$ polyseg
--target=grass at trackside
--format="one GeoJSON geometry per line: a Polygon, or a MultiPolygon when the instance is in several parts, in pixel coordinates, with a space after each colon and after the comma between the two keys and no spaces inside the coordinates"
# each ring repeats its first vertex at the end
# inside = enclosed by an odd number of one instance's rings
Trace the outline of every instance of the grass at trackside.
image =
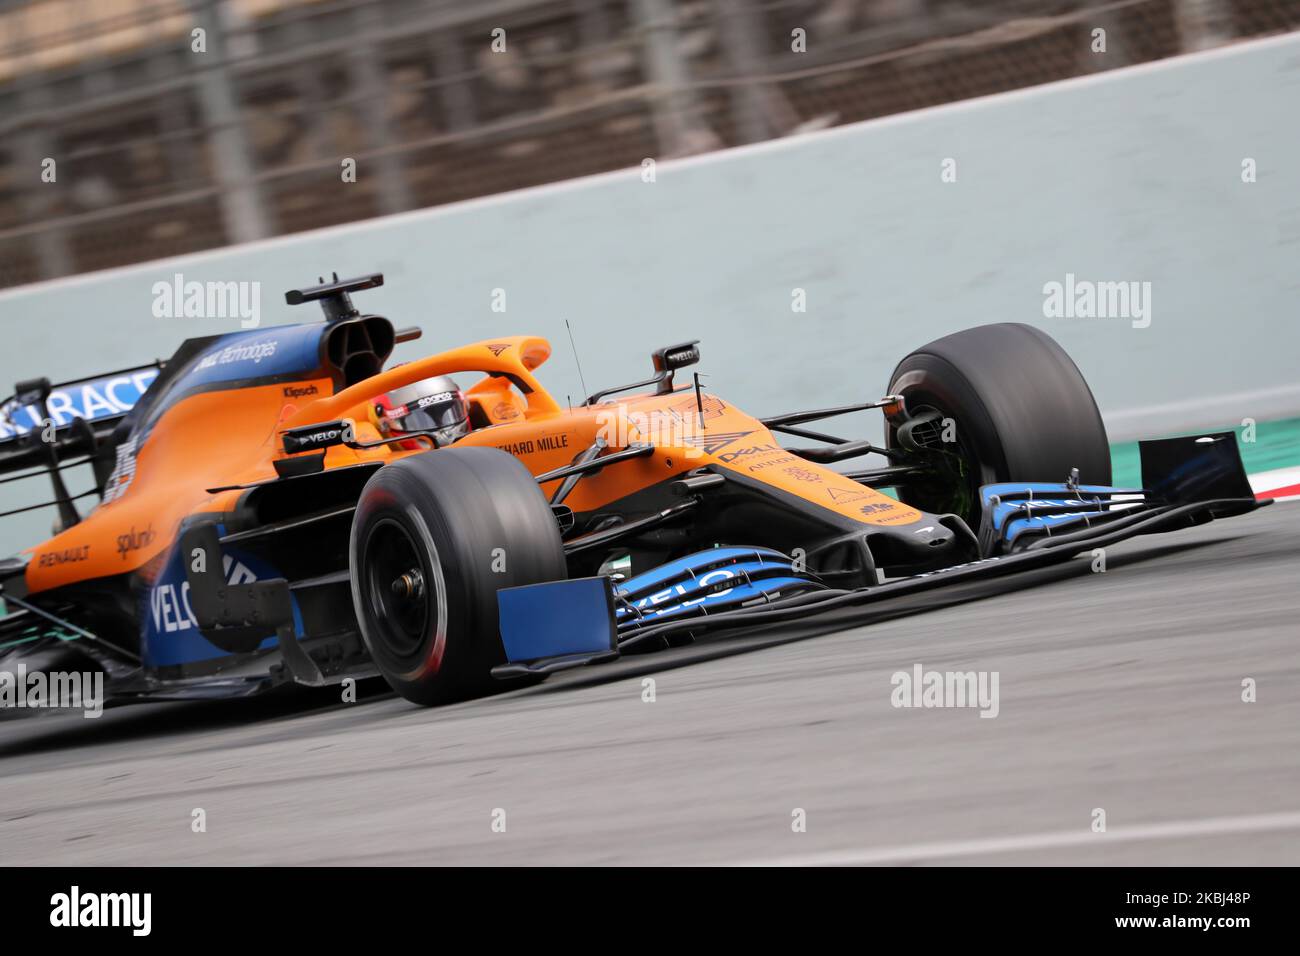
{"type": "MultiPolygon", "coordinates": [[[[1251,474],[1300,465],[1300,418],[1257,423],[1253,442],[1247,441],[1242,427],[1235,430],[1246,473],[1251,474]]],[[[1140,462],[1137,442],[1111,444],[1112,465],[1113,469],[1112,485],[1140,487],[1140,462]]],[[[1214,429],[1202,429],[1178,434],[1196,434],[1214,429]]]]}

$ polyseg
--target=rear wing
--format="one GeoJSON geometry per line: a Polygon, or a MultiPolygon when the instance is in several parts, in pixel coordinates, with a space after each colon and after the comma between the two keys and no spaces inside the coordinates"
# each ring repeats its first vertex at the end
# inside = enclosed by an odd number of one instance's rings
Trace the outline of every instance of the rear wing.
{"type": "MultiPolygon", "coordinates": [[[[43,378],[16,383],[14,394],[0,403],[0,476],[0,484],[43,475],[51,480],[55,494],[54,499],[0,513],[1,517],[54,505],[59,508],[62,524],[66,527],[80,520],[61,477],[62,470],[96,462],[98,452],[116,427],[139,402],[165,366],[162,361],[54,384],[43,378]]],[[[102,484],[101,468],[96,468],[96,487],[75,497],[80,498],[97,492],[102,484]]]]}
{"type": "Polygon", "coordinates": [[[14,394],[0,402],[0,450],[34,431],[40,432],[50,419],[57,429],[68,429],[74,417],[92,423],[120,420],[133,408],[164,366],[161,360],[148,364],[48,385],[45,415],[40,407],[41,389],[44,380],[38,379],[17,383],[14,394]]]}

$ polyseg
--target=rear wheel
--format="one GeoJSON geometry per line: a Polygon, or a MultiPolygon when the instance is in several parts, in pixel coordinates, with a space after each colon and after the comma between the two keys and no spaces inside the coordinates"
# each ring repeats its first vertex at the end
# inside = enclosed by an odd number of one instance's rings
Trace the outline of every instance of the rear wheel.
{"type": "Polygon", "coordinates": [[[498,630],[496,590],[565,578],[566,565],[558,527],[548,503],[529,471],[514,457],[493,448],[458,448],[433,451],[401,459],[378,470],[362,491],[354,519],[350,544],[353,601],[366,648],[386,680],[404,698],[427,706],[475,695],[492,687],[489,669],[505,660],[498,630]]]}
{"type": "MultiPolygon", "coordinates": [[[[942,453],[938,477],[900,488],[901,500],[931,513],[955,512],[976,528],[979,519],[978,486],[1001,481],[1064,481],[1075,467],[1084,483],[1109,484],[1111,480],[1110,454],[1105,428],[1092,393],[1073,361],[1050,336],[1029,325],[1006,323],[971,328],[936,340],[906,356],[892,373],[888,393],[903,395],[909,417],[933,414],[935,425],[913,431],[914,439],[942,453]]],[[[887,445],[898,447],[900,431],[891,425],[886,432],[887,445]]]]}

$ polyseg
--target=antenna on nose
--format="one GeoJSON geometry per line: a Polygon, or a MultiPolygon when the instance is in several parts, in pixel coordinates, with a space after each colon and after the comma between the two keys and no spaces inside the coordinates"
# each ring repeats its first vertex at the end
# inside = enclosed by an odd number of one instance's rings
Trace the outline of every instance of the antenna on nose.
{"type": "Polygon", "coordinates": [[[587,392],[576,345],[570,324],[566,317],[565,323],[573,352],[583,394],[587,394],[587,392]]]}

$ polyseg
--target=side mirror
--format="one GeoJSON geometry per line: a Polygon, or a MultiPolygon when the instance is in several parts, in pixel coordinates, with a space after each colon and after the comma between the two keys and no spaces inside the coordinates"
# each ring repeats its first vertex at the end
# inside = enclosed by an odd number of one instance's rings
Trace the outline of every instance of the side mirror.
{"type": "Polygon", "coordinates": [[[661,348],[652,353],[652,362],[656,372],[669,372],[698,363],[700,359],[699,339],[661,348]]]}
{"type": "Polygon", "coordinates": [[[588,406],[598,404],[606,395],[652,385],[657,386],[656,395],[663,395],[672,392],[674,370],[698,363],[700,359],[699,339],[659,348],[652,353],[652,360],[655,372],[654,376],[648,380],[628,385],[604,389],[590,396],[584,404],[588,406]]]}

